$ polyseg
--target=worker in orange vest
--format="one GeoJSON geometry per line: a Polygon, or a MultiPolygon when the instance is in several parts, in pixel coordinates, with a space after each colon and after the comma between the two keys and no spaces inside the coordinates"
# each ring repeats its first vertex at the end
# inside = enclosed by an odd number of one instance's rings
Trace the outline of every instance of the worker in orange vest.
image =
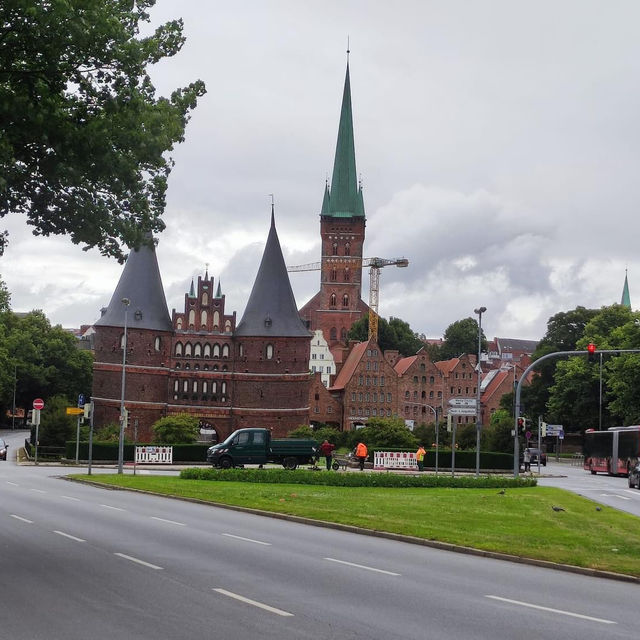
{"type": "Polygon", "coordinates": [[[363,471],[364,469],[364,465],[368,455],[368,450],[366,446],[363,442],[359,441],[356,447],[355,453],[355,457],[358,458],[360,470],[363,471]]]}
{"type": "Polygon", "coordinates": [[[422,472],[424,469],[424,460],[426,453],[426,451],[423,445],[421,444],[418,449],[416,453],[416,459],[419,471],[422,472]]]}

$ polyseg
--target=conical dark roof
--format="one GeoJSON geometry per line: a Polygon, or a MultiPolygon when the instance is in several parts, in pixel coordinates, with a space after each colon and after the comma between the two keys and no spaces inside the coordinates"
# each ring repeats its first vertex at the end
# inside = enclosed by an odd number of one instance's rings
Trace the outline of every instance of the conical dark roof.
{"type": "Polygon", "coordinates": [[[171,331],[172,327],[154,247],[142,244],[139,249],[130,252],[120,279],[106,311],[94,325],[124,327],[124,309],[123,298],[130,301],[127,316],[127,326],[131,328],[171,331]]]}
{"type": "Polygon", "coordinates": [[[271,225],[261,263],[243,316],[234,334],[238,336],[311,337],[311,333],[306,328],[299,315],[275,226],[274,215],[272,209],[271,225]]]}

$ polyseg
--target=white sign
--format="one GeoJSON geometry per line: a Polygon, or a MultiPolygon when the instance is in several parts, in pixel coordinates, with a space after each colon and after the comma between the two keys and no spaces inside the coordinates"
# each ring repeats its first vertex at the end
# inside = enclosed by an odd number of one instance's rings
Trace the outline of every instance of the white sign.
{"type": "Polygon", "coordinates": [[[563,435],[563,425],[553,425],[547,424],[546,427],[546,435],[549,436],[557,436],[561,434],[562,433],[563,435]]]}
{"type": "Polygon", "coordinates": [[[455,407],[476,407],[476,398],[453,398],[448,401],[448,405],[455,407]]]}
{"type": "Polygon", "coordinates": [[[374,468],[379,470],[386,469],[418,470],[415,452],[390,452],[378,451],[376,450],[374,454],[374,468]]]}
{"type": "Polygon", "coordinates": [[[449,407],[448,411],[448,415],[474,416],[476,415],[476,407],[459,406],[457,407],[449,407]]]}
{"type": "Polygon", "coordinates": [[[136,446],[135,449],[136,463],[149,463],[172,464],[173,446],[136,446]]]}

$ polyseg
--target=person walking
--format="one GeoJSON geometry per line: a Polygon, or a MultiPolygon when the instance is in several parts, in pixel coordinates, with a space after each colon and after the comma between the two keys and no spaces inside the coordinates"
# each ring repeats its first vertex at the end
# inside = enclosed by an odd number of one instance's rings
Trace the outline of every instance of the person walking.
{"type": "Polygon", "coordinates": [[[424,445],[420,444],[418,449],[416,453],[416,459],[418,467],[419,472],[422,472],[424,469],[424,460],[426,453],[426,449],[425,451],[424,445]]]}
{"type": "Polygon", "coordinates": [[[524,471],[525,473],[530,470],[530,466],[531,456],[530,449],[526,447],[523,453],[524,471]]]}
{"type": "Polygon", "coordinates": [[[359,441],[356,447],[355,453],[355,457],[359,460],[359,467],[362,472],[364,469],[365,462],[367,458],[368,454],[368,450],[365,444],[361,441],[359,441]]]}
{"type": "Polygon", "coordinates": [[[331,469],[333,453],[334,448],[335,450],[335,445],[331,443],[326,439],[320,446],[320,450],[321,454],[325,457],[326,463],[326,469],[329,470],[331,469]]]}

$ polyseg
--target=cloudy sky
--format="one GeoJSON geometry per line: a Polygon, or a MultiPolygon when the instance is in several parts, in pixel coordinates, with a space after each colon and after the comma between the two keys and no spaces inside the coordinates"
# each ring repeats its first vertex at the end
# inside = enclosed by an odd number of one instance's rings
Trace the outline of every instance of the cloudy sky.
{"type": "MultiPolygon", "coordinates": [[[[488,337],[541,338],[550,315],[579,306],[598,307],[620,301],[627,267],[633,307],[640,288],[638,242],[640,127],[640,5],[637,1],[541,0],[397,0],[393,2],[330,0],[320,3],[278,0],[251,0],[240,3],[159,0],[151,15],[155,23],[182,16],[188,41],[179,56],[156,66],[151,73],[160,95],[200,78],[209,90],[192,117],[184,143],[175,150],[165,220],[168,229],[159,237],[158,258],[170,310],[181,306],[192,277],[205,271],[220,279],[228,308],[242,315],[268,234],[271,192],[275,195],[277,228],[288,265],[320,260],[319,216],[325,180],[332,170],[349,39],[357,170],[362,177],[367,223],[364,256],[409,258],[409,269],[385,268],[381,273],[380,314],[404,318],[418,332],[437,338],[455,320],[474,315],[473,309],[484,304],[483,326],[488,337]]],[[[110,299],[123,267],[93,251],[86,253],[65,238],[35,238],[20,218],[4,218],[11,242],[0,264],[16,312],[41,307],[52,321],[69,328],[94,322],[110,299]]],[[[319,272],[290,274],[296,299],[300,307],[318,290],[319,272]]],[[[368,299],[368,276],[363,274],[363,298],[368,299]]]]}

